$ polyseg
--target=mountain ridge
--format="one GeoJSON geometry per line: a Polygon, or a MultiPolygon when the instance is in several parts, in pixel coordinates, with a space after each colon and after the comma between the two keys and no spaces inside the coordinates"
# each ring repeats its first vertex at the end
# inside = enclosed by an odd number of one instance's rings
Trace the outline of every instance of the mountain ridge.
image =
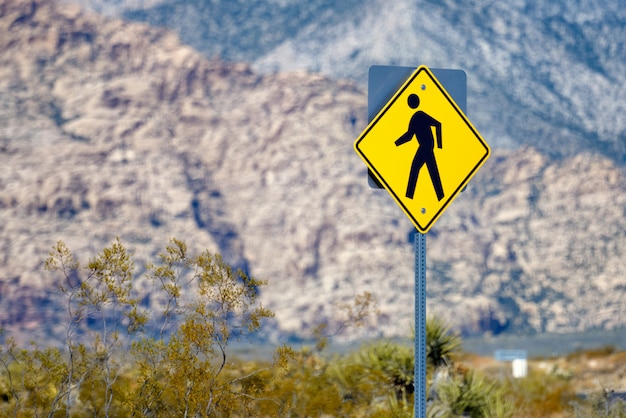
{"type": "Polygon", "coordinates": [[[251,62],[254,69],[263,73],[299,69],[322,73],[335,78],[350,78],[363,85],[367,82],[367,69],[372,65],[394,65],[415,66],[422,64],[440,68],[460,68],[468,71],[468,91],[469,113],[477,127],[497,146],[513,147],[530,145],[554,157],[571,157],[580,151],[601,152],[622,166],[626,160],[626,127],[619,116],[626,98],[617,86],[624,84],[626,35],[622,29],[626,21],[626,13],[613,2],[552,2],[548,5],[529,0],[508,5],[490,2],[462,2],[402,1],[391,4],[380,1],[333,4],[319,0],[310,5],[297,2],[272,3],[258,2],[236,9],[223,6],[232,2],[176,1],[147,8],[126,9],[119,13],[126,18],[167,26],[179,32],[183,40],[209,56],[217,54],[228,60],[251,62]],[[567,142],[555,142],[552,137],[569,137],[567,142]],[[247,45],[238,44],[239,39],[248,39],[247,45]],[[253,12],[268,9],[256,17],[253,12]],[[268,33],[273,36],[269,41],[264,37],[268,33]]]}
{"type": "MultiPolygon", "coordinates": [[[[384,191],[367,187],[366,168],[352,150],[352,143],[367,123],[365,90],[357,83],[303,71],[261,75],[248,64],[206,58],[166,30],[91,14],[50,1],[4,0],[0,9],[0,31],[9,35],[0,39],[0,123],[0,244],[1,326],[9,332],[23,332],[55,322],[62,311],[46,292],[54,282],[40,267],[53,243],[61,238],[80,258],[90,257],[118,236],[135,254],[138,275],[174,235],[196,248],[223,253],[227,261],[270,283],[260,296],[264,305],[277,313],[267,332],[272,336],[305,335],[320,321],[341,321],[340,306],[366,290],[377,299],[380,313],[353,338],[406,335],[413,317],[413,227],[384,191]]],[[[494,155],[428,234],[428,309],[468,335],[495,333],[567,332],[598,327],[612,329],[623,325],[623,253],[626,242],[624,172],[612,159],[586,152],[556,160],[532,147],[494,150],[494,155]]],[[[49,325],[47,332],[54,334],[58,327],[49,325]]]]}

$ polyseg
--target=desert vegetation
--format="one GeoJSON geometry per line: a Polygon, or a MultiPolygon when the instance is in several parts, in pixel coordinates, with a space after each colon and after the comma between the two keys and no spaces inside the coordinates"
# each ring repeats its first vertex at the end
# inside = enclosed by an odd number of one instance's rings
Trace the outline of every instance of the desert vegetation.
{"type": "MultiPolygon", "coordinates": [[[[310,344],[296,350],[286,344],[274,347],[273,359],[238,359],[232,348],[232,341],[249,341],[254,348],[254,336],[273,313],[260,305],[256,297],[264,282],[232,269],[219,255],[204,251],[194,255],[183,241],[172,239],[154,263],[147,266],[143,275],[136,275],[132,254],[118,238],[86,263],[78,262],[69,248],[59,240],[45,262],[46,274],[54,274],[66,303],[65,343],[60,347],[33,342],[23,348],[9,335],[3,335],[0,350],[0,415],[10,417],[109,417],[126,416],[149,417],[277,417],[413,417],[413,348],[410,342],[371,341],[350,352],[336,353],[328,348],[328,340],[344,327],[359,326],[375,309],[375,299],[369,292],[356,297],[353,303],[343,306],[345,321],[338,329],[328,329],[326,323],[317,324],[310,344]],[[151,297],[158,298],[160,311],[144,310],[136,289],[140,280],[155,285],[151,297]]],[[[428,417],[625,416],[623,404],[611,398],[609,390],[593,392],[586,398],[577,397],[574,375],[580,371],[552,361],[551,367],[534,367],[525,379],[513,379],[496,367],[481,367],[479,359],[462,351],[462,339],[434,316],[427,322],[428,417]]],[[[584,358],[602,358],[620,355],[610,348],[570,355],[568,366],[584,358]]]]}

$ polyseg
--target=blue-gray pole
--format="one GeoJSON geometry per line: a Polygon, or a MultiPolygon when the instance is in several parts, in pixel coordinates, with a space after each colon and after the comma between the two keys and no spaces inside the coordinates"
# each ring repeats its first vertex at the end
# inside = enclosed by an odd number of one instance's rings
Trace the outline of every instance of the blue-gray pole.
{"type": "Polygon", "coordinates": [[[426,418],[426,234],[416,232],[414,241],[415,259],[415,334],[414,375],[414,418],[426,418]]]}

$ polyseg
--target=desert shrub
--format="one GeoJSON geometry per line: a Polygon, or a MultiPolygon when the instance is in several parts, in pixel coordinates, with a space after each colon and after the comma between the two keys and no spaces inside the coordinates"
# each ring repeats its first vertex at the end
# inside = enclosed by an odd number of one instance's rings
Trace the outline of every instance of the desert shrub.
{"type": "Polygon", "coordinates": [[[534,368],[529,370],[527,377],[519,379],[505,379],[502,382],[507,398],[511,400],[515,406],[517,411],[525,416],[532,417],[560,416],[568,410],[569,403],[577,398],[570,382],[570,378],[562,374],[552,372],[534,368]]]}
{"type": "MultiPolygon", "coordinates": [[[[0,349],[0,386],[6,400],[0,406],[4,416],[128,416],[132,414],[143,416],[227,416],[244,411],[263,391],[266,378],[262,373],[229,363],[229,344],[233,339],[246,338],[259,330],[262,319],[271,317],[273,313],[257,304],[258,288],[266,284],[226,265],[221,256],[205,251],[196,256],[190,255],[183,241],[173,239],[160,256],[158,265],[148,265],[149,278],[157,281],[166,301],[162,311],[143,312],[134,290],[136,281],[146,278],[135,276],[132,256],[118,238],[83,266],[61,240],[54,246],[44,266],[60,278],[58,291],[66,298],[67,318],[64,351],[56,348],[41,348],[36,344],[21,350],[10,338],[0,349]],[[157,325],[156,337],[148,337],[141,332],[149,321],[157,325]],[[185,300],[184,294],[194,295],[185,300]]],[[[281,348],[277,353],[277,364],[290,352],[281,348]]]]}
{"type": "MultiPolygon", "coordinates": [[[[328,339],[350,326],[361,326],[376,308],[372,294],[358,295],[352,303],[342,305],[337,317],[344,318],[333,329],[323,322],[313,329],[314,343],[297,351],[287,346],[279,346],[272,361],[242,361],[231,356],[231,341],[251,338],[273,313],[258,304],[258,289],[266,284],[230,267],[219,255],[204,251],[194,256],[183,242],[173,238],[143,276],[135,276],[132,255],[118,239],[83,265],[61,241],[53,247],[45,267],[60,278],[59,291],[67,300],[66,346],[61,348],[42,347],[35,343],[21,349],[10,337],[0,347],[0,416],[30,417],[35,416],[140,416],[144,417],[185,416],[236,417],[261,416],[412,417],[414,387],[413,345],[384,341],[365,344],[353,352],[341,355],[328,353],[328,339]],[[135,291],[138,280],[150,280],[156,284],[154,297],[162,302],[149,312],[142,309],[135,291]]],[[[435,317],[427,319],[428,417],[484,416],[497,417],[543,416],[585,412],[588,416],[623,416],[622,404],[597,396],[577,403],[567,377],[534,369],[526,379],[491,379],[455,364],[461,349],[461,338],[435,317]]]]}
{"type": "Polygon", "coordinates": [[[602,417],[611,418],[621,418],[626,417],[626,403],[619,397],[615,396],[615,391],[604,387],[602,390],[591,394],[586,397],[574,400],[569,403],[569,415],[578,418],[598,418],[602,417]]]}

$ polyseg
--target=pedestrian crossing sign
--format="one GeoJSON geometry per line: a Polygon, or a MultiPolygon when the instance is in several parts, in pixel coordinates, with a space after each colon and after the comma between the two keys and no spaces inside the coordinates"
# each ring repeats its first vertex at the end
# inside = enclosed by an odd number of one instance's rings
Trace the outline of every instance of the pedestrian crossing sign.
{"type": "Polygon", "coordinates": [[[428,67],[420,65],[372,120],[354,143],[355,150],[376,178],[391,195],[419,231],[424,234],[428,231],[489,157],[490,148],[460,108],[439,82],[428,67]]]}

